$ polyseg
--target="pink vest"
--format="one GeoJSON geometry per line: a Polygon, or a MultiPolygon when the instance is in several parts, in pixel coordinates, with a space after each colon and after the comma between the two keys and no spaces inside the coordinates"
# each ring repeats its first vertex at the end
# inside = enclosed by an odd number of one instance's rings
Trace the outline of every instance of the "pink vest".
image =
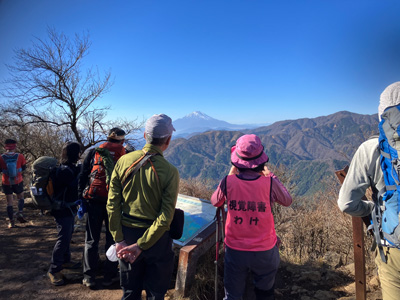
{"type": "Polygon", "coordinates": [[[226,234],[225,241],[226,245],[232,249],[244,251],[265,251],[274,247],[277,241],[274,225],[274,221],[271,209],[270,195],[271,191],[271,177],[260,176],[259,178],[252,180],[246,180],[240,179],[235,175],[231,175],[227,177],[227,203],[228,209],[225,233],[226,234]]]}

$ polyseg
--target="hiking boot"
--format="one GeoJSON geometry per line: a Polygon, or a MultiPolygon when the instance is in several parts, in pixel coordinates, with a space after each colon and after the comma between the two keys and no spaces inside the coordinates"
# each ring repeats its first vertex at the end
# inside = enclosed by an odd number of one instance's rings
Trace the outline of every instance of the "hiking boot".
{"type": "Polygon", "coordinates": [[[65,269],[78,269],[82,267],[82,263],[81,262],[77,262],[72,261],[62,264],[62,267],[65,269]]]}
{"type": "Polygon", "coordinates": [[[83,285],[90,288],[91,289],[95,288],[96,284],[95,279],[88,277],[89,278],[84,278],[82,282],[83,285]]]}
{"type": "Polygon", "coordinates": [[[24,217],[22,213],[23,212],[17,212],[15,215],[17,219],[20,223],[26,223],[27,221],[24,217]]]}
{"type": "Polygon", "coordinates": [[[114,284],[115,283],[120,281],[119,273],[118,275],[117,273],[114,277],[104,276],[104,278],[102,282],[102,284],[104,287],[108,287],[114,284]]]}
{"type": "Polygon", "coordinates": [[[15,222],[14,220],[10,220],[8,226],[9,229],[14,228],[16,227],[15,222]]]}
{"type": "Polygon", "coordinates": [[[49,278],[51,283],[56,286],[59,286],[64,284],[64,278],[62,273],[60,272],[55,273],[53,274],[49,272],[47,274],[49,278]]]}

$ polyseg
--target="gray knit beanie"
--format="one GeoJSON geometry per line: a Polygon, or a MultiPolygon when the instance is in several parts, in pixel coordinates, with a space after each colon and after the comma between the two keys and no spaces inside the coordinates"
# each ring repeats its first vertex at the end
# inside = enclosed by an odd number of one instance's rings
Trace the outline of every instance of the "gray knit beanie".
{"type": "Polygon", "coordinates": [[[381,122],[381,116],[384,111],[386,108],[400,104],[400,81],[391,84],[383,91],[380,97],[380,103],[378,109],[379,122],[380,120],[381,122]]]}

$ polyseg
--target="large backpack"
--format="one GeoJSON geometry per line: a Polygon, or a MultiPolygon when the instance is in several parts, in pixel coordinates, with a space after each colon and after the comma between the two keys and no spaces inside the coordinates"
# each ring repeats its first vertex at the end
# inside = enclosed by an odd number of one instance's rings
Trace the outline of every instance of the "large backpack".
{"type": "Polygon", "coordinates": [[[3,169],[2,172],[8,176],[11,185],[15,184],[15,178],[17,177],[18,173],[22,171],[22,169],[21,168],[17,168],[17,163],[19,155],[20,154],[16,153],[13,155],[2,154],[2,157],[7,167],[7,169],[3,169]]]}
{"type": "Polygon", "coordinates": [[[30,187],[30,192],[34,205],[38,208],[44,210],[51,210],[53,205],[51,192],[52,187],[49,185],[50,179],[49,181],[51,171],[56,167],[58,163],[56,158],[46,156],[42,156],[35,160],[32,165],[32,181],[30,187]]]}
{"type": "Polygon", "coordinates": [[[114,157],[107,148],[99,147],[95,148],[95,152],[91,172],[89,178],[88,184],[85,188],[83,192],[83,197],[90,200],[93,199],[105,202],[108,196],[108,189],[111,177],[114,168],[115,162],[120,158],[120,154],[115,153],[114,157]]]}
{"type": "Polygon", "coordinates": [[[372,226],[381,257],[384,262],[386,261],[382,246],[382,240],[386,241],[390,246],[400,248],[400,228],[399,224],[400,210],[400,145],[400,105],[387,108],[381,116],[382,120],[379,124],[379,149],[381,154],[380,163],[385,183],[385,187],[378,193],[377,197],[374,197],[375,207],[372,213],[372,226]]]}
{"type": "MultiPolygon", "coordinates": [[[[54,189],[54,185],[57,179],[58,174],[61,170],[68,169],[74,174],[73,170],[69,167],[65,165],[58,165],[58,162],[56,158],[46,156],[42,156],[33,162],[32,167],[32,181],[30,187],[30,192],[32,199],[32,201],[36,208],[43,210],[59,210],[65,208],[70,208],[76,203],[66,203],[65,198],[68,186],[60,193],[55,196],[54,189]]],[[[77,184],[77,179],[69,184],[72,185],[77,184]]]]}

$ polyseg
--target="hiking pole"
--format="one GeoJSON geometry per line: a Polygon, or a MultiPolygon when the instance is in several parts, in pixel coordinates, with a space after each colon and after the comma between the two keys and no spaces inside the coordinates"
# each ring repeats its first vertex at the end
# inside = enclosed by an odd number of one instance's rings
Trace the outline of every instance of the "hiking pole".
{"type": "Polygon", "coordinates": [[[221,218],[222,223],[221,232],[222,240],[224,249],[225,251],[225,229],[226,219],[226,215],[225,206],[222,206],[221,208],[222,220],[221,218]]]}
{"type": "Polygon", "coordinates": [[[215,215],[216,223],[216,258],[214,264],[215,262],[215,300],[218,300],[218,268],[219,250],[220,230],[220,224],[221,220],[220,215],[221,209],[219,206],[216,211],[216,217],[215,215]]]}

